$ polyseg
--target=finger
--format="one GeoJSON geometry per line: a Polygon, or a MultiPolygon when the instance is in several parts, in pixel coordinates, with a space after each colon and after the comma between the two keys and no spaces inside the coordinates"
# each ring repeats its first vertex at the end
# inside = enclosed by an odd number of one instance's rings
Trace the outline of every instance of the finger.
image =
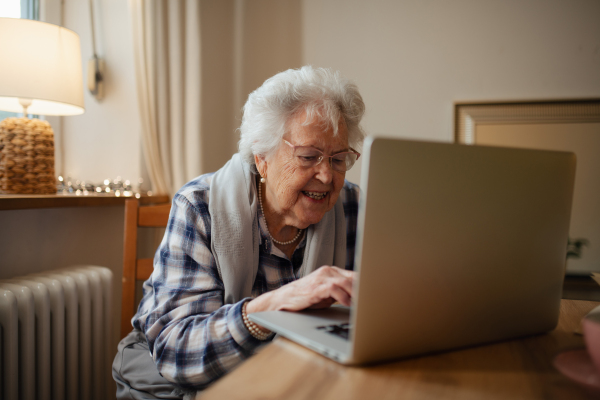
{"type": "Polygon", "coordinates": [[[332,298],[344,305],[350,305],[350,300],[352,296],[353,282],[354,272],[343,270],[337,267],[323,266],[318,270],[294,282],[284,286],[274,291],[277,299],[275,309],[292,311],[304,309],[315,305],[332,298]]]}
{"type": "Polygon", "coordinates": [[[353,291],[353,279],[344,276],[340,276],[336,278],[333,278],[333,284],[337,286],[343,290],[348,294],[348,296],[352,297],[353,291]]]}
{"type": "Polygon", "coordinates": [[[311,277],[319,281],[318,285],[319,297],[324,298],[330,296],[330,292],[334,287],[338,287],[347,293],[347,296],[351,297],[353,290],[353,279],[354,275],[351,271],[345,271],[335,267],[323,266],[321,274],[317,274],[311,277]],[[345,273],[350,272],[350,274],[345,273]]]}
{"type": "Polygon", "coordinates": [[[321,309],[330,307],[330,306],[336,302],[335,299],[334,299],[330,297],[312,305],[308,308],[313,309],[321,309]]]}
{"type": "Polygon", "coordinates": [[[346,279],[354,280],[355,275],[354,271],[342,269],[338,267],[334,266],[327,266],[325,265],[313,272],[320,272],[321,276],[336,277],[342,277],[346,279]]]}
{"type": "Polygon", "coordinates": [[[327,267],[329,267],[325,269],[333,275],[339,275],[343,276],[347,278],[354,279],[356,273],[354,271],[348,270],[343,269],[336,266],[324,266],[320,268],[327,267]]]}
{"type": "Polygon", "coordinates": [[[332,298],[339,302],[341,304],[345,306],[350,306],[351,304],[351,296],[344,290],[337,286],[332,289],[330,294],[332,298]]]}
{"type": "Polygon", "coordinates": [[[348,278],[353,279],[354,279],[356,274],[354,271],[338,268],[339,272],[339,273],[348,278]]]}

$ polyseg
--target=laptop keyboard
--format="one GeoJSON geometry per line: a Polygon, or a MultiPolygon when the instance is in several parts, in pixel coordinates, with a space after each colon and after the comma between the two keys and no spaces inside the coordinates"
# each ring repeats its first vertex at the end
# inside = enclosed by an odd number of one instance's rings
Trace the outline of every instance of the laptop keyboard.
{"type": "Polygon", "coordinates": [[[319,326],[315,329],[323,330],[330,334],[335,335],[347,340],[349,339],[349,335],[350,325],[349,323],[343,323],[341,324],[335,324],[329,325],[319,326]]]}

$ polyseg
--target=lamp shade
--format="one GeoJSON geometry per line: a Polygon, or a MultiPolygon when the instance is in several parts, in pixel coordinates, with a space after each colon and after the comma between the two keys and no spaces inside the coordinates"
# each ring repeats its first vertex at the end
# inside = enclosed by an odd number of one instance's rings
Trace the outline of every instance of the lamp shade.
{"type": "Polygon", "coordinates": [[[31,100],[31,104],[26,111],[30,114],[51,115],[76,115],[84,113],[82,68],[79,36],[75,32],[56,25],[27,19],[0,18],[0,99],[0,110],[16,112],[24,112],[18,99],[31,100]]]}

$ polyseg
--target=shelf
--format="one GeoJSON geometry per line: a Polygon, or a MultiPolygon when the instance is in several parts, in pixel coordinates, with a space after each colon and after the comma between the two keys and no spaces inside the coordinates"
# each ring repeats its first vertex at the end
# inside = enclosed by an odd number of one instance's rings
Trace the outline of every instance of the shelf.
{"type": "MultiPolygon", "coordinates": [[[[85,196],[77,195],[20,195],[0,194],[0,210],[11,210],[34,209],[53,208],[76,207],[91,207],[124,205],[126,199],[131,199],[132,197],[100,195],[85,196]]],[[[154,196],[143,196],[139,198],[140,204],[152,204],[170,202],[168,195],[156,195],[154,196]]]]}

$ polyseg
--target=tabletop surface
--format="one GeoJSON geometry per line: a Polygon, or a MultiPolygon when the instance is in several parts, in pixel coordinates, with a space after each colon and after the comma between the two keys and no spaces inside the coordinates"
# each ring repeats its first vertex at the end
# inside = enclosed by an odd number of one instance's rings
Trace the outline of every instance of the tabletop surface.
{"type": "Polygon", "coordinates": [[[552,365],[554,357],[561,351],[584,347],[580,322],[582,317],[600,303],[576,300],[562,300],[559,323],[556,329],[546,334],[393,362],[364,367],[349,367],[343,366],[284,338],[277,339],[265,347],[256,355],[197,397],[202,400],[221,399],[394,399],[401,398],[426,399],[589,399],[592,393],[560,374],[552,365]]]}

